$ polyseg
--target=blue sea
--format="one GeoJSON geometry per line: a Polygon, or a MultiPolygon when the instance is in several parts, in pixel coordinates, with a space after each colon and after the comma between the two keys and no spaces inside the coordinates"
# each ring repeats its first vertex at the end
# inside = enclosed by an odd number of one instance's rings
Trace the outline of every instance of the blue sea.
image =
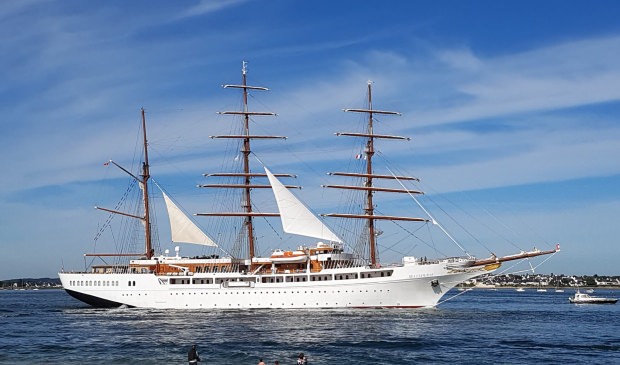
{"type": "MultiPolygon", "coordinates": [[[[187,352],[192,344],[196,344],[203,364],[257,364],[261,357],[268,365],[278,361],[283,365],[295,364],[298,353],[303,352],[311,364],[620,364],[620,305],[574,305],[567,302],[572,291],[539,293],[532,289],[522,293],[509,289],[496,290],[473,289],[433,309],[241,310],[220,311],[128,309],[95,309],[79,302],[60,290],[20,291],[0,290],[0,364],[187,364],[187,352]]],[[[620,291],[596,290],[594,295],[618,297],[620,291]]],[[[448,296],[463,292],[452,291],[448,296]]]]}

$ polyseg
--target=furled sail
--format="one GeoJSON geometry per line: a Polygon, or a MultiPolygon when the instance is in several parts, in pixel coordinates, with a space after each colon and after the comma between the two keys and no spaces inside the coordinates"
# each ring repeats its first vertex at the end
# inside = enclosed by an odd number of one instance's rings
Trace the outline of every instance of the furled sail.
{"type": "Polygon", "coordinates": [[[211,239],[186,216],[176,204],[162,191],[168,212],[171,229],[172,242],[178,242],[211,246],[217,246],[217,244],[211,239]]]}
{"type": "Polygon", "coordinates": [[[284,232],[322,239],[337,242],[343,241],[337,236],[325,225],[300,201],[265,167],[266,173],[272,187],[278,207],[284,232]]]}

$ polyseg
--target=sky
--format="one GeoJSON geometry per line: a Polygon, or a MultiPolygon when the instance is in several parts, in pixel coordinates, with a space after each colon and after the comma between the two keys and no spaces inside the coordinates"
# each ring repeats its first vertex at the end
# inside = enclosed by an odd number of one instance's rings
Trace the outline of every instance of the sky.
{"type": "MultiPolygon", "coordinates": [[[[248,84],[271,89],[250,94],[250,109],[278,113],[277,117],[252,117],[253,132],[287,136],[286,142],[254,142],[252,150],[272,171],[298,174],[299,196],[315,213],[342,213],[343,193],[319,185],[344,183],[324,173],[362,166],[354,156],[363,150],[353,137],[334,137],[333,132],[363,132],[364,120],[343,108],[365,108],[367,81],[372,80],[374,109],[397,111],[403,116],[378,116],[374,132],[412,137],[410,141],[377,141],[376,173],[394,172],[420,177],[421,201],[467,251],[481,258],[561,245],[559,254],[501,269],[511,273],[533,268],[540,273],[619,275],[620,241],[620,47],[620,4],[614,1],[399,1],[377,2],[306,0],[98,1],[0,0],[0,186],[0,278],[55,277],[60,269],[84,269],[83,254],[93,250],[93,237],[107,216],[92,206],[114,207],[128,182],[125,174],[103,164],[111,158],[130,167],[135,160],[141,107],[146,111],[152,175],[188,212],[210,212],[211,195],[195,185],[209,183],[201,174],[216,171],[236,156],[224,156],[227,143],[208,136],[230,133],[235,120],[215,112],[239,109],[239,93],[220,85],[241,83],[241,61],[247,61],[248,84]]],[[[398,262],[402,255],[429,256],[463,254],[434,246],[441,241],[399,236],[387,222],[379,246],[382,262],[398,262]]],[[[410,197],[376,193],[377,210],[386,215],[412,214],[417,205],[410,197]]],[[[298,242],[283,233],[258,232],[261,253],[298,242]]],[[[160,224],[162,249],[172,247],[164,224],[160,224]]],[[[205,217],[197,217],[209,235],[218,235],[205,217]]],[[[416,235],[429,227],[412,225],[403,230],[416,235]]],[[[277,230],[280,224],[273,220],[264,231],[277,230]]],[[[254,202],[274,205],[266,195],[254,202]]],[[[326,222],[340,235],[341,224],[326,222]]],[[[182,252],[191,253],[197,248],[182,245],[182,252]]],[[[162,212],[157,221],[167,222],[162,212]]]]}

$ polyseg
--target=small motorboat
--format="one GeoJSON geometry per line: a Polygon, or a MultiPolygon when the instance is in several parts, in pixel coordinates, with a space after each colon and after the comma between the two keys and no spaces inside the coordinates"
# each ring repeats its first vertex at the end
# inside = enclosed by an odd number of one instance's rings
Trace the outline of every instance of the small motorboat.
{"type": "Polygon", "coordinates": [[[517,288],[516,291],[519,292],[524,292],[525,290],[526,289],[519,287],[521,288],[517,288]]]}
{"type": "Polygon", "coordinates": [[[569,302],[576,304],[614,304],[619,300],[614,298],[608,298],[592,296],[586,293],[581,293],[578,289],[574,296],[569,298],[569,302]]]}

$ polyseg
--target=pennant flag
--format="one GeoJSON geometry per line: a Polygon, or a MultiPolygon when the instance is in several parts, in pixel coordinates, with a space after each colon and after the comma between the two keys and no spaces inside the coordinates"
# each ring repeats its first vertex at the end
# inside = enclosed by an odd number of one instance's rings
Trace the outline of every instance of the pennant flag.
{"type": "Polygon", "coordinates": [[[105,165],[103,166],[108,166],[109,164],[109,162],[107,162],[103,164],[105,165]]]}

